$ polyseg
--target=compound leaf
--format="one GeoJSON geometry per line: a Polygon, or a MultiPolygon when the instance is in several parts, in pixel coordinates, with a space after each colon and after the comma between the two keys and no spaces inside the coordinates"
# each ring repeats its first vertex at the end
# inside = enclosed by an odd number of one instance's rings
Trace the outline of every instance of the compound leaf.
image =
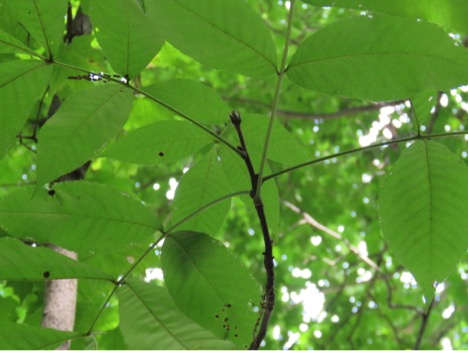
{"type": "Polygon", "coordinates": [[[432,141],[418,141],[404,151],[389,175],[380,194],[380,214],[383,234],[395,254],[413,275],[427,293],[433,294],[432,283],[444,281],[466,252],[468,245],[468,206],[466,200],[468,196],[468,167],[443,145],[432,141]]]}

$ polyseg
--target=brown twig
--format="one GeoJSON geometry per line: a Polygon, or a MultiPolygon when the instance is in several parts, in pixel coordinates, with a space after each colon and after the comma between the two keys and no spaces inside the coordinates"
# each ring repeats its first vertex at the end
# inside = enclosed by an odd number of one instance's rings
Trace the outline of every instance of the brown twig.
{"type": "Polygon", "coordinates": [[[241,118],[239,112],[233,111],[230,115],[231,121],[237,132],[240,144],[238,148],[248,170],[252,188],[250,194],[254,204],[261,227],[263,236],[265,249],[264,256],[264,264],[266,275],[265,293],[263,299],[263,312],[258,329],[254,336],[249,348],[256,350],[260,347],[260,344],[265,337],[270,318],[274,307],[275,302],[274,279],[275,281],[274,268],[274,259],[272,249],[272,242],[268,227],[267,220],[265,214],[263,203],[260,197],[254,198],[257,191],[257,187],[258,175],[255,171],[249,155],[247,147],[241,128],[241,118]]]}

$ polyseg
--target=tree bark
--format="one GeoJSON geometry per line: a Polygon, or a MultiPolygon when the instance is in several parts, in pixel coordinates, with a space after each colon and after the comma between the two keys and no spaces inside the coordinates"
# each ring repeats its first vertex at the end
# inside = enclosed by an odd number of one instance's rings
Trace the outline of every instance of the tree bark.
{"type": "MultiPolygon", "coordinates": [[[[77,279],[67,279],[65,280],[51,280],[46,283],[44,307],[42,322],[42,327],[66,331],[73,331],[74,327],[77,296],[77,289],[78,283],[77,279]]],[[[54,245],[49,245],[53,250],[75,260],[77,259],[77,254],[54,245]]],[[[56,348],[59,350],[69,350],[71,342],[70,340],[56,348]]]]}

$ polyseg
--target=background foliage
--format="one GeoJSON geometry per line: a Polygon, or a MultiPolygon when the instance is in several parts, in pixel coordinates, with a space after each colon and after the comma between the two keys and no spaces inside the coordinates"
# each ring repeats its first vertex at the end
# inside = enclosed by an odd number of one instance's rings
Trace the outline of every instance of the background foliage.
{"type": "Polygon", "coordinates": [[[468,185],[466,124],[468,70],[466,45],[468,4],[460,0],[400,1],[299,1],[83,0],[70,3],[75,18],[87,13],[94,29],[90,35],[72,35],[66,0],[0,0],[0,323],[1,348],[53,348],[72,338],[72,349],[224,349],[249,347],[260,322],[265,281],[263,232],[251,198],[252,182],[238,148],[238,135],[229,118],[230,111],[238,110],[249,157],[264,181],[260,192],[274,245],[276,305],[262,347],[277,349],[339,349],[468,348],[467,270],[468,185]],[[79,278],[75,331],[65,332],[40,328],[46,280],[79,278]],[[78,262],[62,256],[45,245],[50,243],[78,252],[78,262]],[[86,180],[67,181],[76,170],[82,170],[86,180]]]}

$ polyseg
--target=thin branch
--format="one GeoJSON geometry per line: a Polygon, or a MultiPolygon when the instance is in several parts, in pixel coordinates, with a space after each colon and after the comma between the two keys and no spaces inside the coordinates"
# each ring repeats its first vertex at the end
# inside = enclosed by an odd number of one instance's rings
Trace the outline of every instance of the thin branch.
{"type": "Polygon", "coordinates": [[[318,229],[332,237],[336,239],[341,241],[350,251],[357,255],[358,258],[365,263],[375,270],[380,272],[380,268],[372,260],[367,257],[362,255],[358,249],[352,245],[347,239],[343,238],[343,236],[322,224],[317,221],[309,214],[286,200],[282,200],[283,204],[294,212],[301,215],[308,224],[318,229]]]}
{"type": "Polygon", "coordinates": [[[435,298],[433,298],[427,310],[422,316],[421,326],[419,330],[417,339],[416,343],[414,347],[414,350],[419,350],[421,345],[423,335],[427,327],[427,324],[432,310],[435,303],[435,298]]]}
{"type": "MultiPolygon", "coordinates": [[[[314,113],[302,112],[280,109],[277,110],[277,115],[289,118],[302,119],[320,119],[324,120],[335,119],[340,118],[346,116],[350,116],[364,112],[367,112],[379,110],[384,107],[390,106],[394,106],[402,104],[406,101],[404,100],[397,100],[399,101],[383,102],[379,102],[367,105],[362,106],[358,106],[329,113],[314,113]]],[[[225,97],[226,101],[227,100],[253,105],[254,105],[266,108],[270,108],[270,105],[261,101],[245,98],[233,98],[225,97]]]]}
{"type": "Polygon", "coordinates": [[[274,268],[274,259],[272,249],[272,242],[265,214],[263,203],[261,197],[256,197],[258,183],[257,180],[259,175],[255,173],[249,154],[241,128],[241,118],[238,112],[233,111],[230,115],[231,121],[236,130],[240,144],[238,148],[246,165],[249,175],[252,189],[250,193],[260,224],[263,236],[265,249],[264,254],[264,264],[266,275],[265,292],[262,303],[262,313],[253,332],[253,340],[250,345],[249,349],[257,350],[265,337],[270,318],[275,304],[275,296],[274,283],[275,279],[274,268]]]}
{"type": "Polygon", "coordinates": [[[288,18],[288,22],[287,29],[285,37],[285,43],[280,69],[278,73],[278,78],[275,90],[275,93],[272,105],[270,117],[265,139],[264,143],[257,182],[256,191],[254,195],[255,201],[260,199],[261,186],[263,181],[263,174],[268,152],[274,120],[276,116],[279,103],[280,94],[281,90],[282,82],[287,70],[287,63],[288,53],[292,28],[292,22],[296,0],[291,0],[288,18]]]}
{"type": "Polygon", "coordinates": [[[426,140],[436,138],[448,137],[462,135],[468,135],[468,131],[460,131],[456,132],[452,132],[435,134],[427,135],[414,135],[414,136],[391,140],[363,147],[356,148],[333,154],[319,158],[287,168],[281,171],[273,173],[267,176],[263,177],[263,183],[269,180],[284,174],[289,173],[298,169],[306,167],[312,165],[317,164],[329,159],[340,157],[346,155],[365,151],[377,148],[401,143],[406,142],[418,140],[426,140]]]}

